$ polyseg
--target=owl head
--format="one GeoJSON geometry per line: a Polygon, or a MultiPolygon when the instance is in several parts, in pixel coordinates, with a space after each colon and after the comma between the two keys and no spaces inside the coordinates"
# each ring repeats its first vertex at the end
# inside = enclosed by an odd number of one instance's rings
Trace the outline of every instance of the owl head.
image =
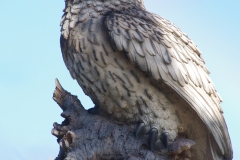
{"type": "Polygon", "coordinates": [[[81,3],[87,3],[85,2],[90,3],[95,2],[100,4],[109,3],[119,5],[127,5],[131,4],[142,8],[146,8],[144,6],[144,0],[65,0],[65,2],[70,2],[74,4],[81,3]]]}

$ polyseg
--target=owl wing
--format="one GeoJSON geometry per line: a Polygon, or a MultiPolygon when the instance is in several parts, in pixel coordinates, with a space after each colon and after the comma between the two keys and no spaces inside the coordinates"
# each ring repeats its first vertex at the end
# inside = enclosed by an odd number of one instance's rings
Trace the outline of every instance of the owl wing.
{"type": "Polygon", "coordinates": [[[216,90],[213,83],[209,77],[209,73],[201,56],[201,54],[196,45],[178,28],[170,22],[161,17],[140,9],[130,9],[120,12],[109,12],[106,17],[105,21],[105,25],[113,42],[114,42],[118,50],[127,55],[127,56],[132,63],[137,64],[140,69],[147,73],[156,80],[160,80],[164,82],[178,93],[183,98],[187,101],[207,126],[213,138],[209,138],[217,144],[221,155],[224,155],[230,158],[232,157],[232,151],[231,144],[227,128],[220,105],[221,99],[216,90]]]}

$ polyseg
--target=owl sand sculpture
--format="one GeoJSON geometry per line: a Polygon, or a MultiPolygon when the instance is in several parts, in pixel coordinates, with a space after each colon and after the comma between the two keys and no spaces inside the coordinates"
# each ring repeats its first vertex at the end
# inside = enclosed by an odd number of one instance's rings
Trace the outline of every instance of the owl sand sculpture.
{"type": "MultiPolygon", "coordinates": [[[[73,79],[76,79],[86,95],[90,97],[96,106],[88,110],[88,114],[94,116],[104,117],[119,125],[135,125],[134,138],[137,140],[147,136],[148,141],[147,145],[141,146],[154,153],[160,152],[156,148],[158,141],[163,147],[167,148],[180,137],[188,138],[194,141],[195,145],[192,149],[192,159],[207,160],[232,160],[232,149],[227,127],[222,112],[220,105],[221,100],[209,76],[209,72],[205,65],[200,52],[196,45],[192,42],[190,38],[171,22],[159,16],[149,12],[144,7],[143,0],[65,0],[65,8],[61,23],[61,38],[60,40],[63,59],[73,79]]],[[[142,159],[152,159],[146,157],[142,159]]]]}

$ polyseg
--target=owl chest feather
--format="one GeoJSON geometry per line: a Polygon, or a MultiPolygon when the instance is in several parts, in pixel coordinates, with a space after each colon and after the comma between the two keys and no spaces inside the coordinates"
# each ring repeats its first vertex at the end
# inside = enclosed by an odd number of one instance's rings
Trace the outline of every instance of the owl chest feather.
{"type": "MultiPolygon", "coordinates": [[[[175,107],[157,87],[152,84],[152,79],[143,72],[138,69],[138,67],[131,63],[124,54],[124,53],[116,50],[114,45],[111,42],[104,30],[97,29],[95,31],[88,30],[85,35],[81,30],[88,25],[83,23],[77,25],[76,28],[70,31],[70,35],[68,42],[69,49],[65,55],[65,62],[73,78],[76,79],[83,90],[101,110],[118,120],[126,122],[134,122],[143,121],[147,124],[159,122],[159,126],[166,126],[166,128],[176,131],[178,121],[176,121],[177,118],[175,114],[175,107]],[[167,126],[169,123],[169,118],[176,125],[167,126]],[[95,36],[95,40],[90,38],[95,36]]],[[[95,22],[96,25],[100,25],[101,19],[95,22]]],[[[89,26],[92,25],[92,21],[84,23],[89,23],[89,26]]]]}

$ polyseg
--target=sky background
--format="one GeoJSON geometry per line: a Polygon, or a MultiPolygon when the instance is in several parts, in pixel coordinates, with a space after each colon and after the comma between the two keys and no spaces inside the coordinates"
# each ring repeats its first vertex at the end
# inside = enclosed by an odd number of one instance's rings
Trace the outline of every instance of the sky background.
{"type": "MultiPolygon", "coordinates": [[[[64,119],[60,117],[61,110],[56,103],[52,100],[52,96],[55,86],[55,78],[58,78],[65,89],[78,96],[84,106],[87,108],[93,107],[91,100],[86,97],[76,82],[72,79],[65,66],[62,59],[59,42],[60,30],[59,24],[64,6],[64,0],[58,1],[40,0],[42,1],[22,0],[13,0],[9,1],[1,0],[0,3],[1,8],[0,13],[1,17],[0,28],[0,107],[0,151],[1,159],[14,160],[52,160],[57,156],[59,149],[55,137],[51,135],[51,131],[53,122],[61,123],[64,119]]],[[[217,89],[223,100],[222,106],[232,141],[234,154],[234,160],[240,160],[240,124],[240,109],[239,105],[240,95],[239,91],[240,87],[240,41],[240,1],[236,0],[231,1],[215,0],[145,0],[146,9],[155,13],[171,21],[175,24],[191,38],[198,46],[202,53],[207,66],[211,73],[211,77],[217,89]]]]}

